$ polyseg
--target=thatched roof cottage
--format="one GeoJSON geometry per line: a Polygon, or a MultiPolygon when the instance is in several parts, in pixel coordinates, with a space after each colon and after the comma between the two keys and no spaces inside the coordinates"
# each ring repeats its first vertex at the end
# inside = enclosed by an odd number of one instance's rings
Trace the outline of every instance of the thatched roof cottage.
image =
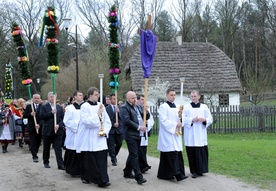
{"type": "MultiPolygon", "coordinates": [[[[158,79],[162,82],[169,82],[171,88],[174,88],[178,94],[176,102],[189,102],[190,100],[188,94],[194,89],[199,90],[202,96],[202,101],[209,104],[216,105],[239,105],[240,99],[241,84],[236,71],[234,62],[222,51],[217,47],[210,43],[200,43],[202,42],[188,43],[166,42],[157,42],[156,50],[150,78],[149,79],[149,87],[154,86],[156,79],[158,79]],[[181,85],[180,78],[185,78],[183,85],[183,99],[180,101],[180,95],[181,85]]],[[[135,92],[142,93],[144,88],[144,83],[143,72],[141,64],[140,48],[139,46],[131,58],[128,66],[131,71],[132,87],[135,92]]],[[[160,92],[164,98],[165,92],[160,92]]],[[[149,101],[151,98],[149,93],[149,95],[149,101]]]]}

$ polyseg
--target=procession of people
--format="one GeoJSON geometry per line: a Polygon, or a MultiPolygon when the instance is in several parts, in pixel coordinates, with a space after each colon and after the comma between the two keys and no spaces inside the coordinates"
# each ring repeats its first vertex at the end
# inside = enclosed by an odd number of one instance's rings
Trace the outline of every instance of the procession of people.
{"type": "MultiPolygon", "coordinates": [[[[147,161],[147,148],[150,131],[154,124],[154,119],[148,107],[144,102],[144,96],[131,91],[126,92],[126,101],[121,105],[116,102],[116,94],[105,96],[111,101],[105,105],[99,102],[100,91],[95,87],[90,87],[87,92],[87,101],[83,100],[84,94],[76,90],[71,97],[70,102],[62,106],[54,103],[54,92],[48,92],[48,99],[43,103],[39,94],[33,94],[32,99],[18,107],[18,99],[13,101],[10,105],[1,103],[0,140],[2,147],[2,153],[8,153],[8,145],[17,141],[19,149],[23,147],[24,135],[22,128],[17,127],[21,122],[15,122],[19,119],[25,120],[26,129],[28,133],[29,149],[34,163],[42,162],[45,168],[50,168],[50,149],[54,149],[55,156],[58,170],[64,170],[73,177],[78,177],[85,184],[95,183],[100,187],[107,187],[111,185],[108,174],[108,158],[116,169],[117,162],[117,156],[125,139],[129,154],[124,161],[118,161],[125,164],[126,168],[122,169],[124,178],[134,179],[139,185],[147,182],[143,175],[151,168],[147,161]],[[38,160],[39,150],[42,144],[42,160],[38,160]],[[144,112],[146,117],[146,123],[143,122],[144,112]],[[61,152],[65,149],[64,156],[61,152]],[[65,138],[64,143],[61,137],[65,138]]],[[[159,167],[156,173],[159,179],[181,181],[188,178],[185,171],[183,154],[183,145],[184,143],[188,159],[185,164],[189,164],[191,177],[196,178],[208,172],[208,156],[207,127],[214,121],[206,104],[199,103],[200,96],[198,90],[193,90],[190,95],[191,103],[185,105],[183,110],[179,110],[179,105],[175,101],[176,93],[174,89],[168,88],[166,95],[166,102],[160,105],[158,111],[159,128],[157,148],[160,152],[160,158],[159,167]],[[179,133],[183,127],[183,136],[179,133]]]]}

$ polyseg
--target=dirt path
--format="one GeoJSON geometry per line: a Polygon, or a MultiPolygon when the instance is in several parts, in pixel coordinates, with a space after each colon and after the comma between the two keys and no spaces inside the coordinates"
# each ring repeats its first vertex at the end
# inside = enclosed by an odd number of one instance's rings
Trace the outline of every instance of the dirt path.
{"type": "MultiPolygon", "coordinates": [[[[92,184],[88,185],[81,183],[80,178],[74,178],[62,171],[57,169],[56,163],[53,151],[52,149],[51,154],[50,162],[51,168],[49,169],[45,169],[42,163],[42,153],[40,148],[39,156],[40,160],[39,163],[34,163],[31,158],[31,154],[28,150],[26,144],[22,150],[16,145],[9,145],[7,154],[0,153],[0,167],[1,171],[0,186],[0,191],[12,191],[16,190],[25,191],[62,191],[66,190],[71,191],[101,190],[104,188],[98,188],[97,185],[92,184]]],[[[153,168],[143,175],[148,180],[144,185],[139,185],[133,180],[123,178],[123,170],[128,150],[122,149],[118,157],[118,166],[111,166],[110,159],[108,170],[111,186],[105,189],[117,191],[139,191],[143,190],[147,191],[151,190],[166,191],[182,190],[197,191],[265,191],[264,189],[260,189],[234,179],[227,178],[224,176],[209,173],[202,177],[195,179],[189,178],[180,182],[160,180],[156,177],[159,162],[158,158],[148,157],[149,163],[153,168]]],[[[190,176],[188,169],[186,167],[186,174],[190,176]]]]}

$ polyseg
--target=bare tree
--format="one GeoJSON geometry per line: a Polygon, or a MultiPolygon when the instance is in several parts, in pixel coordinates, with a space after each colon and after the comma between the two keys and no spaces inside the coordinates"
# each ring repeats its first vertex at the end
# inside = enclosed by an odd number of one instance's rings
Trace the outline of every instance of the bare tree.
{"type": "Polygon", "coordinates": [[[108,41],[108,33],[107,35],[108,23],[106,17],[107,11],[109,8],[108,4],[104,2],[96,0],[75,0],[75,4],[77,9],[78,15],[87,26],[91,28],[91,32],[94,38],[98,37],[101,39],[102,43],[97,45],[103,47],[104,47],[108,41]]]}
{"type": "Polygon", "coordinates": [[[184,42],[188,42],[193,40],[195,30],[193,29],[195,26],[195,22],[196,20],[194,19],[200,8],[200,1],[196,0],[197,1],[182,0],[178,0],[176,3],[172,2],[171,15],[173,16],[174,20],[177,24],[179,28],[182,39],[184,42]]]}
{"type": "Polygon", "coordinates": [[[218,21],[220,26],[223,45],[222,50],[234,61],[235,57],[234,52],[235,54],[235,46],[234,44],[237,31],[241,21],[244,17],[246,12],[247,4],[243,2],[240,6],[238,1],[236,0],[218,0],[215,5],[215,9],[218,21]]]}
{"type": "Polygon", "coordinates": [[[252,96],[253,99],[250,101],[255,105],[256,105],[262,102],[264,98],[264,93],[265,95],[266,91],[270,90],[272,86],[272,82],[271,79],[272,77],[270,71],[269,73],[269,69],[267,69],[262,66],[259,69],[259,75],[257,76],[256,77],[254,68],[250,68],[247,72],[249,74],[245,75],[248,77],[245,80],[245,86],[247,90],[248,88],[248,94],[252,96]]]}
{"type": "Polygon", "coordinates": [[[133,37],[136,33],[138,28],[135,19],[137,19],[135,14],[131,13],[135,12],[135,8],[131,5],[129,12],[125,10],[128,10],[128,3],[127,5],[128,0],[119,0],[121,1],[116,0],[116,4],[118,11],[118,16],[120,24],[120,31],[119,36],[122,47],[121,50],[121,56],[122,68],[124,68],[127,62],[133,53],[136,47],[136,45],[133,41],[133,37]]]}

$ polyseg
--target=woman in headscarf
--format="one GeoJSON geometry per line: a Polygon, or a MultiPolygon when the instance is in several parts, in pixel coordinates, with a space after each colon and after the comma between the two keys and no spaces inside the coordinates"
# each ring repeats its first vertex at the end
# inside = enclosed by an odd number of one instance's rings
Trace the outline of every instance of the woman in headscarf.
{"type": "Polygon", "coordinates": [[[5,105],[5,109],[1,111],[0,129],[0,142],[2,146],[2,152],[4,153],[8,152],[7,151],[8,144],[13,142],[14,138],[14,132],[15,122],[14,117],[9,107],[9,105],[5,105]]]}

